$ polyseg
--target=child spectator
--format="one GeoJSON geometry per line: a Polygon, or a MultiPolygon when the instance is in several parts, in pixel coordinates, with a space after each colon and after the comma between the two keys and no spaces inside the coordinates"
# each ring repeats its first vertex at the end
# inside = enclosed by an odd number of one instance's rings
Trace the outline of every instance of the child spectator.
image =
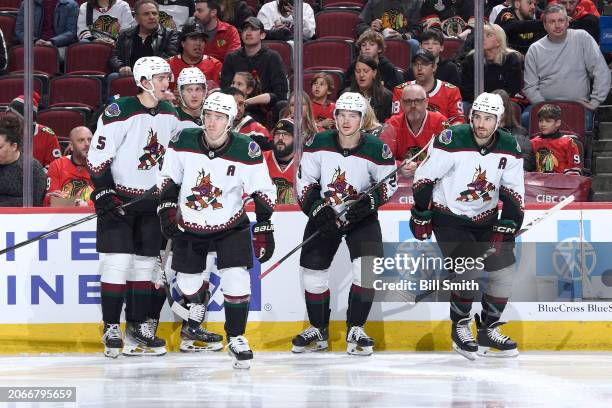
{"type": "Polygon", "coordinates": [[[311,103],[312,109],[317,126],[320,131],[327,129],[331,129],[335,127],[335,122],[333,116],[333,112],[336,104],[328,99],[332,94],[334,90],[334,83],[332,77],[326,73],[322,72],[314,75],[310,83],[311,89],[312,99],[311,103]]]}

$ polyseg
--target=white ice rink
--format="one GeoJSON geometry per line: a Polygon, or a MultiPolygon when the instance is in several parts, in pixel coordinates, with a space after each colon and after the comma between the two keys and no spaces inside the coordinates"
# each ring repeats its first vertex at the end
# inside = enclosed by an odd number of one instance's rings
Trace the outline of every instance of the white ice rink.
{"type": "MultiPolygon", "coordinates": [[[[256,353],[251,370],[233,370],[226,352],[210,354],[187,354],[171,353],[162,357],[121,357],[115,360],[92,354],[21,357],[0,357],[0,386],[72,386],[77,388],[77,406],[82,407],[212,407],[280,407],[287,408],[310,407],[483,407],[612,407],[612,353],[574,353],[562,352],[524,353],[514,359],[483,359],[471,362],[454,353],[377,353],[370,357],[357,357],[339,353],[293,355],[289,353],[256,353]]],[[[47,407],[76,405],[45,403],[13,403],[1,405],[18,408],[28,406],[47,407]]]]}

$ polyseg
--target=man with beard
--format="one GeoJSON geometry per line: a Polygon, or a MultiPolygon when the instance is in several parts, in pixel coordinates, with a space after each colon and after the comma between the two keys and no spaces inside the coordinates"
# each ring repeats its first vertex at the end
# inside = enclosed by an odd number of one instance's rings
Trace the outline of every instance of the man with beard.
{"type": "Polygon", "coordinates": [[[237,105],[237,114],[234,120],[232,130],[250,137],[252,139],[259,144],[263,151],[267,151],[273,148],[272,143],[272,139],[267,129],[253,118],[249,115],[245,113],[246,106],[245,102],[246,96],[242,91],[234,87],[230,87],[222,92],[233,96],[237,105]]]}
{"type": "Polygon", "coordinates": [[[514,0],[509,7],[501,10],[496,18],[495,23],[501,26],[507,35],[508,41],[508,45],[512,48],[520,52],[525,55],[530,45],[544,36],[545,32],[543,24],[540,18],[540,11],[536,9],[536,4],[535,0],[514,0]]]}
{"type": "Polygon", "coordinates": [[[215,0],[196,0],[194,18],[196,22],[202,25],[209,39],[204,49],[204,54],[212,56],[223,62],[227,54],[240,48],[241,44],[240,40],[240,36],[235,26],[219,20],[218,14],[221,12],[219,1],[215,0]]]}
{"type": "Polygon", "coordinates": [[[267,164],[270,176],[277,189],[277,199],[276,204],[295,204],[294,192],[295,178],[294,144],[294,122],[290,119],[286,118],[280,120],[275,126],[273,132],[273,150],[264,152],[264,158],[267,164]]]}
{"type": "Polygon", "coordinates": [[[593,37],[596,42],[599,42],[599,17],[589,12],[584,6],[579,0],[558,0],[559,4],[565,7],[568,15],[571,19],[569,26],[572,29],[582,29],[588,32],[593,37]]]}

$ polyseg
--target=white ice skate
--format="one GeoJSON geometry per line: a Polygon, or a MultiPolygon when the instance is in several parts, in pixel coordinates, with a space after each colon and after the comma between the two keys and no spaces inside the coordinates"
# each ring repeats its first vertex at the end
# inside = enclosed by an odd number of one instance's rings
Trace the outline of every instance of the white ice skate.
{"type": "Polygon", "coordinates": [[[104,324],[104,334],[102,340],[104,347],[104,356],[112,358],[117,358],[121,353],[122,349],[124,346],[121,330],[119,324],[104,324]]]}
{"type": "Polygon", "coordinates": [[[230,337],[227,346],[228,350],[228,354],[232,357],[233,361],[233,367],[236,369],[250,369],[250,362],[253,358],[253,353],[248,344],[248,340],[243,336],[238,336],[236,337],[230,337]]]}
{"type": "Polygon", "coordinates": [[[347,353],[352,355],[367,356],[373,354],[374,340],[366,334],[365,330],[360,326],[352,326],[348,332],[346,340],[347,342],[347,353]]]}

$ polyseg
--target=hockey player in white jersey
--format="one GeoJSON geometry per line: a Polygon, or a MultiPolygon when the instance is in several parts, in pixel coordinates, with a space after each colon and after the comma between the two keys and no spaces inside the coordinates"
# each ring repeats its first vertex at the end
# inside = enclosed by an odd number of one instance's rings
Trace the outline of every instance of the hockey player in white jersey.
{"type": "Polygon", "coordinates": [[[248,269],[252,267],[253,248],[260,262],[265,262],[271,257],[274,249],[273,227],[270,221],[276,199],[276,194],[259,146],[247,136],[229,131],[237,111],[234,97],[216,91],[206,99],[204,105],[204,129],[183,129],[170,143],[158,183],[161,193],[158,211],[162,230],[165,236],[173,239],[173,254],[172,267],[177,273],[177,283],[189,308],[188,328],[196,336],[201,324],[207,298],[202,272],[206,267],[207,254],[212,244],[217,252],[217,266],[221,279],[226,320],[225,328],[228,339],[228,350],[235,368],[249,368],[253,354],[244,335],[247,321],[250,296],[250,277],[248,269]],[[253,198],[257,220],[252,229],[253,237],[251,242],[248,217],[245,211],[242,198],[243,192],[253,198]]]}
{"type": "Polygon", "coordinates": [[[305,145],[298,172],[296,187],[300,206],[309,219],[304,232],[305,240],[319,229],[321,236],[302,247],[300,259],[300,270],[305,292],[306,307],[311,327],[293,338],[293,352],[327,350],[329,334],[328,330],[330,310],[329,268],[343,237],[348,245],[351,261],[352,286],[349,294],[347,316],[347,353],[355,355],[369,355],[373,353],[374,340],[365,333],[364,326],[371,308],[374,292],[369,281],[362,278],[362,257],[383,257],[382,234],[376,211],[393,195],[397,188],[395,176],[391,177],[378,189],[359,201],[339,220],[337,216],[349,202],[356,199],[372,186],[396,169],[392,153],[388,146],[374,136],[361,132],[368,104],[364,97],[357,93],[348,92],[341,95],[336,103],[334,114],[337,129],[319,133],[305,145]]]}
{"type": "Polygon", "coordinates": [[[181,104],[177,109],[182,128],[202,127],[202,110],[207,91],[206,77],[200,69],[195,67],[189,67],[181,70],[177,79],[177,91],[179,95],[179,99],[181,104]]]}
{"type": "MultiPolygon", "coordinates": [[[[444,256],[452,258],[463,257],[477,258],[491,248],[495,248],[495,254],[484,260],[487,281],[482,297],[482,316],[475,315],[478,336],[475,340],[470,327],[471,319],[470,314],[474,292],[452,290],[450,302],[453,349],[472,361],[479,356],[518,356],[517,343],[500,332],[500,318],[511,294],[515,259],[513,251],[515,233],[520,229],[524,214],[524,188],[523,161],[520,148],[515,138],[509,133],[498,127],[504,112],[503,102],[498,95],[483,93],[474,101],[470,115],[470,124],[452,126],[436,137],[428,152],[428,157],[416,171],[413,185],[414,203],[410,225],[415,237],[420,240],[429,238],[433,232],[444,256]],[[500,215],[497,208],[499,200],[504,204],[500,215]]],[[[458,274],[454,281],[460,282],[466,278],[458,274]]]]}
{"type": "Polygon", "coordinates": [[[100,263],[101,281],[101,298],[104,327],[105,356],[116,357],[122,352],[127,355],[160,355],[166,352],[164,340],[155,336],[156,323],[166,295],[162,292],[154,294],[152,282],[157,264],[162,238],[156,213],[159,194],[152,195],[124,210],[116,207],[142,196],[148,190],[155,186],[166,148],[173,134],[178,130],[179,122],[176,111],[169,101],[174,97],[168,89],[172,74],[169,65],[160,57],[143,57],[136,61],[132,72],[139,90],[138,96],[120,98],[109,105],[99,119],[88,155],[88,169],[95,187],[92,197],[98,216],[96,238],[96,250],[103,255],[100,263]],[[124,298],[126,299],[126,335],[124,344],[119,324],[124,298]]]}

